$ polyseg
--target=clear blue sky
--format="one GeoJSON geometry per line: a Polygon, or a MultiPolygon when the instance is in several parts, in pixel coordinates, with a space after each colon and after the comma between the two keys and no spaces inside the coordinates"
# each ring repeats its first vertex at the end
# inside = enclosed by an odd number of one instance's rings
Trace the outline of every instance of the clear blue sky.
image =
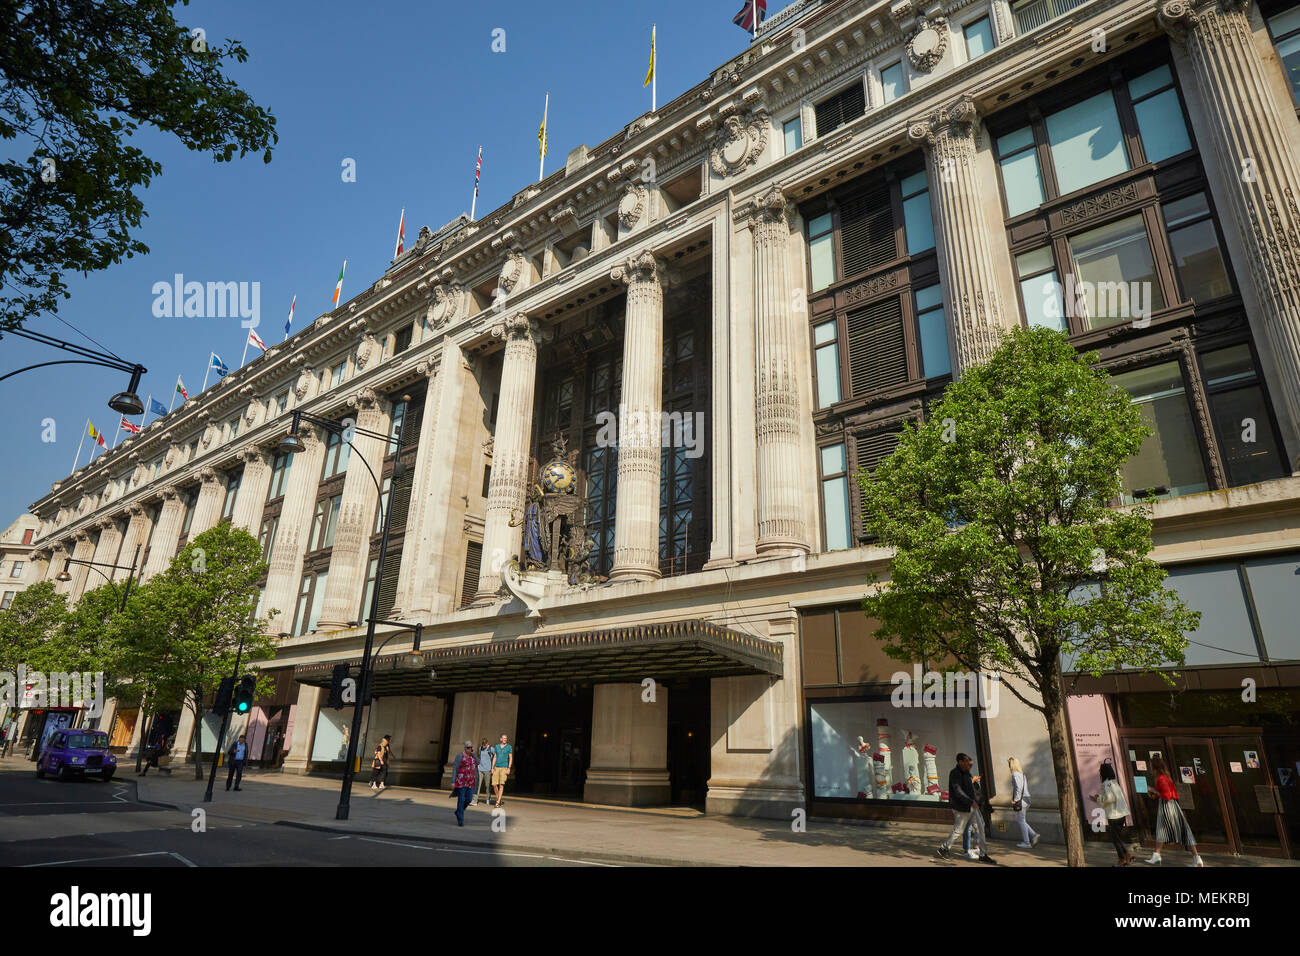
{"type": "MultiPolygon", "coordinates": [[[[168,402],[179,372],[193,397],[202,385],[210,351],[215,350],[232,369],[238,365],[246,335],[238,319],[154,318],[152,286],[181,272],[187,280],[261,283],[261,337],[269,344],[280,342],[291,297],[298,294],[295,330],[327,311],[341,261],[348,260],[344,300],[373,283],[391,260],[400,210],[405,206],[408,246],[425,223],[435,230],[470,207],[476,149],[484,147],[479,215],[495,209],[537,177],[537,132],[546,91],[550,91],[548,173],[563,165],[567,151],[582,143],[595,146],[649,108],[650,90],[643,89],[652,21],[657,23],[659,104],[665,104],[749,46],[748,35],[730,21],[742,0],[660,0],[652,4],[583,0],[546,3],[498,0],[489,4],[394,0],[369,5],[337,0],[198,0],[176,10],[179,22],[205,28],[209,39],[237,38],[249,52],[248,62],[230,67],[237,82],[277,118],[279,142],[270,165],[253,156],[220,165],[153,132],[137,136],[137,145],[163,164],[163,172],[143,194],[147,216],[138,234],[152,252],[86,277],[75,276],[58,314],[114,352],[149,369],[139,392],[168,402]],[[356,182],[341,181],[343,159],[356,160],[356,182]],[[491,51],[495,28],[505,29],[506,52],[491,51]]],[[[0,485],[0,528],[70,472],[87,417],[112,440],[119,416],[106,406],[107,397],[126,387],[126,375],[83,365],[32,371],[0,383],[0,442],[6,461],[0,485]],[[42,419],[56,420],[56,442],[42,442],[42,419]]],[[[61,356],[54,350],[8,336],[0,342],[0,373],[61,356]]],[[[85,341],[59,320],[45,317],[28,326],[66,340],[85,341]]],[[[769,16],[790,1],[769,0],[769,16]]]]}

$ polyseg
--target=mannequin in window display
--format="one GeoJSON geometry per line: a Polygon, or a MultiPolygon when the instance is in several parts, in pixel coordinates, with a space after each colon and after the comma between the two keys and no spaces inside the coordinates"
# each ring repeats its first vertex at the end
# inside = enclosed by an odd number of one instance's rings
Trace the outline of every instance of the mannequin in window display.
{"type": "Polygon", "coordinates": [[[919,797],[922,793],[922,786],[920,774],[919,756],[914,743],[912,732],[904,732],[905,744],[902,753],[903,767],[906,793],[912,798],[919,797]]]}
{"type": "Polygon", "coordinates": [[[923,752],[925,779],[925,799],[932,800],[937,800],[941,799],[942,790],[939,784],[939,775],[937,767],[937,749],[932,745],[927,744],[923,748],[923,752]]]}
{"type": "Polygon", "coordinates": [[[887,719],[882,718],[877,721],[877,752],[874,757],[875,782],[874,795],[876,799],[888,799],[890,795],[892,776],[892,760],[890,742],[890,732],[887,719]]]}
{"type": "Polygon", "coordinates": [[[868,799],[874,774],[871,747],[862,736],[858,736],[858,748],[851,748],[857,774],[857,799],[868,799]]]}

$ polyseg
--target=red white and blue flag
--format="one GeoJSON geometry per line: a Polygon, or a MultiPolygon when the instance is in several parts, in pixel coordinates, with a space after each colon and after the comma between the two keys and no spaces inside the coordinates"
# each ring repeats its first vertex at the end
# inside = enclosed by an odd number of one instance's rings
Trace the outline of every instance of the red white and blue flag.
{"type": "Polygon", "coordinates": [[[753,33],[757,25],[766,17],[767,9],[767,0],[746,0],[743,9],[733,17],[733,22],[747,31],[753,33]]]}
{"type": "Polygon", "coordinates": [[[139,434],[142,428],[128,421],[125,416],[123,416],[120,423],[121,427],[132,434],[139,434]]]}
{"type": "Polygon", "coordinates": [[[399,229],[394,257],[396,259],[402,255],[404,248],[404,206],[401,212],[399,223],[399,229]]]}
{"type": "Polygon", "coordinates": [[[474,196],[477,197],[479,190],[479,186],[481,174],[482,156],[482,147],[480,146],[478,150],[478,154],[476,162],[475,183],[474,196]]]}

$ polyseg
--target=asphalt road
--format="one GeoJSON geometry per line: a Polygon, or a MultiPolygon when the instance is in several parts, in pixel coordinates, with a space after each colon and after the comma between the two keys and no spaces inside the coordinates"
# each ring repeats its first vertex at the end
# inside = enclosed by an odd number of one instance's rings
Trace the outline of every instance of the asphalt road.
{"type": "Polygon", "coordinates": [[[0,867],[94,867],[347,866],[430,867],[609,866],[602,861],[372,837],[340,835],[276,824],[223,819],[216,813],[208,814],[199,833],[189,813],[138,803],[133,779],[69,781],[37,780],[34,772],[0,768],[0,867]]]}

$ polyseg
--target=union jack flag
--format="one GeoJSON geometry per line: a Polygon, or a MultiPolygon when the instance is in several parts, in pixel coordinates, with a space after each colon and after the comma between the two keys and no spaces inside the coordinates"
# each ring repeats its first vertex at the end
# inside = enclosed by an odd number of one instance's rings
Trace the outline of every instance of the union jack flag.
{"type": "Polygon", "coordinates": [[[140,433],[141,429],[140,427],[131,423],[123,416],[121,420],[121,427],[132,434],[136,434],[140,433]]]}
{"type": "Polygon", "coordinates": [[[747,31],[752,33],[756,29],[755,17],[760,24],[765,19],[767,11],[767,0],[747,0],[742,10],[733,17],[733,22],[747,31]]]}

